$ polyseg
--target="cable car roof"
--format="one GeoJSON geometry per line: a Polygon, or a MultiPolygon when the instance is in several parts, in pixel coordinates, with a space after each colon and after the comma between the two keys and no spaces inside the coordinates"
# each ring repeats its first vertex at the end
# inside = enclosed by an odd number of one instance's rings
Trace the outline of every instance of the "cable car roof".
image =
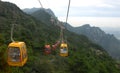
{"type": "Polygon", "coordinates": [[[25,45],[25,43],[23,42],[13,42],[8,45],[10,46],[13,47],[11,46],[15,47],[19,47],[23,45],[25,45]]]}
{"type": "Polygon", "coordinates": [[[67,44],[66,43],[62,43],[61,46],[62,47],[67,47],[67,44]]]}

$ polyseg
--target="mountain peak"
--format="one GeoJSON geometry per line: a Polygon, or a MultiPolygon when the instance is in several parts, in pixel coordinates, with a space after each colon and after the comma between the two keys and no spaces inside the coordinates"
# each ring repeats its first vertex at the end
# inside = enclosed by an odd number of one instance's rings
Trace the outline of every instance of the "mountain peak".
{"type": "Polygon", "coordinates": [[[81,27],[91,27],[90,24],[86,24],[81,27]]]}
{"type": "Polygon", "coordinates": [[[48,9],[42,8],[37,8],[33,7],[35,8],[27,8],[23,9],[23,13],[24,12],[28,14],[33,14],[37,12],[43,11],[43,10],[52,16],[55,17],[55,15],[53,11],[49,8],[48,9]]]}
{"type": "Polygon", "coordinates": [[[33,7],[34,8],[27,8],[23,9],[23,12],[28,13],[26,14],[30,14],[40,9],[41,8],[37,8],[33,7]]]}

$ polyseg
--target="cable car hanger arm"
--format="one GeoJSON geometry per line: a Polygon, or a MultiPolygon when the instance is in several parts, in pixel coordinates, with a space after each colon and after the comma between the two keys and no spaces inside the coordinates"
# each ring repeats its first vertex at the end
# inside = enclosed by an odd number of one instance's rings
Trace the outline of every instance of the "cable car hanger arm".
{"type": "Polygon", "coordinates": [[[11,31],[11,41],[14,42],[13,35],[14,28],[14,24],[12,24],[11,31]]]}

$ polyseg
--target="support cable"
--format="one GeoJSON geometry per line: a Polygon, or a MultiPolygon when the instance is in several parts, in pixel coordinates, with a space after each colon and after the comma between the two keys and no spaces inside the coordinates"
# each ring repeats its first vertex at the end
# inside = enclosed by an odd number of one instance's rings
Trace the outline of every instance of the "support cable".
{"type": "Polygon", "coordinates": [[[43,7],[43,6],[40,0],[38,0],[38,1],[40,5],[42,9],[43,7]]]}
{"type": "Polygon", "coordinates": [[[66,21],[67,24],[68,18],[69,13],[70,5],[71,0],[69,0],[67,12],[66,21]]]}
{"type": "MultiPolygon", "coordinates": [[[[69,0],[67,12],[65,24],[64,23],[65,29],[67,29],[67,24],[69,12],[71,0],[69,0]]],[[[63,36],[64,34],[63,33],[65,32],[62,31],[63,36]]],[[[62,28],[61,27],[61,29],[62,29],[62,28]]],[[[66,38],[65,37],[65,39],[66,39],[66,38]]],[[[67,42],[67,41],[66,40],[66,42],[67,42]]]]}

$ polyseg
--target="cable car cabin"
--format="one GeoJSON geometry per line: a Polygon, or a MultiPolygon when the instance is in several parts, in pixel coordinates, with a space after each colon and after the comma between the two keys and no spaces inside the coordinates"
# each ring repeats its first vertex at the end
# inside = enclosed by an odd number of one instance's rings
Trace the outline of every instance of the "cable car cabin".
{"type": "Polygon", "coordinates": [[[7,59],[8,65],[13,66],[23,66],[26,62],[28,58],[27,55],[27,51],[26,46],[24,42],[13,42],[8,45],[7,54],[7,59]]]}
{"type": "Polygon", "coordinates": [[[53,51],[56,50],[57,46],[58,45],[52,45],[52,49],[53,51]]]}
{"type": "Polygon", "coordinates": [[[60,48],[60,56],[66,57],[67,55],[68,57],[68,47],[66,43],[61,43],[60,48]]]}
{"type": "Polygon", "coordinates": [[[51,49],[50,45],[45,45],[44,53],[46,54],[46,55],[51,53],[51,49]]]}
{"type": "Polygon", "coordinates": [[[52,50],[56,50],[56,49],[60,43],[60,41],[58,41],[53,45],[52,46],[52,50]]]}

